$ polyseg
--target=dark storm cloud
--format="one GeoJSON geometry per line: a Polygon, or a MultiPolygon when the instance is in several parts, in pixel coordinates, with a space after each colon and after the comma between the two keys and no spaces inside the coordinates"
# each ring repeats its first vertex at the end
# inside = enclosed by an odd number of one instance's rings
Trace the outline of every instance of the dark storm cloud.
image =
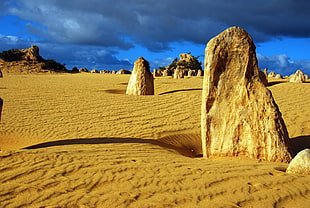
{"type": "Polygon", "coordinates": [[[169,43],[174,41],[187,41],[204,44],[212,37],[227,27],[235,25],[243,27],[251,34],[256,42],[260,42],[283,36],[298,37],[309,37],[310,31],[310,14],[307,10],[310,6],[307,0],[256,0],[252,1],[238,0],[223,0],[219,1],[203,0],[182,1],[178,0],[159,0],[155,1],[143,0],[77,0],[73,1],[53,0],[28,0],[26,1],[19,1],[18,6],[11,5],[8,12],[41,25],[41,27],[34,25],[29,25],[29,31],[40,37],[48,38],[58,42],[93,45],[112,46],[122,49],[130,49],[135,42],[142,45],[153,51],[158,51],[170,49],[169,43]]]}

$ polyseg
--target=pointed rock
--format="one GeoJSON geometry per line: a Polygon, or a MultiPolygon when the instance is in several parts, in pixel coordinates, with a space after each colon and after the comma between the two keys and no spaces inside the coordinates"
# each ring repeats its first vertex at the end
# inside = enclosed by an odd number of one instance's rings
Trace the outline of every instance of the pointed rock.
{"type": "Polygon", "coordinates": [[[206,48],[204,78],[202,101],[201,129],[202,133],[202,148],[204,157],[213,156],[246,156],[252,158],[257,158],[269,161],[290,162],[291,156],[288,150],[288,133],[280,112],[273,98],[271,93],[264,85],[260,79],[259,72],[255,50],[255,46],[249,34],[241,28],[237,27],[231,27],[209,41],[206,48]]]}
{"type": "Polygon", "coordinates": [[[305,149],[301,151],[292,159],[292,160],[289,164],[289,165],[286,171],[288,173],[295,174],[299,174],[310,175],[310,149],[305,149]]]}
{"type": "Polygon", "coordinates": [[[149,62],[147,61],[142,57],[141,57],[135,61],[134,66],[127,88],[126,94],[129,95],[154,95],[154,79],[152,74],[150,70],[149,62]]]}

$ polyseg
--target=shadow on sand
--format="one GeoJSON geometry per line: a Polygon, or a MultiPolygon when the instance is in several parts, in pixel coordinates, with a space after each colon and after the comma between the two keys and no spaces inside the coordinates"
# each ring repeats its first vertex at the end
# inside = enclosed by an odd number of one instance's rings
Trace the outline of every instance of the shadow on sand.
{"type": "MultiPolygon", "coordinates": [[[[94,138],[85,138],[62,140],[54,141],[42,143],[34,145],[24,148],[25,149],[38,149],[50,147],[72,145],[77,145],[86,144],[84,145],[98,144],[137,143],[144,144],[142,143],[156,145],[164,148],[176,150],[176,151],[185,156],[194,158],[195,157],[202,157],[201,144],[201,140],[200,135],[196,134],[170,134],[172,135],[167,135],[156,140],[154,139],[125,138],[112,137],[94,138]]],[[[304,149],[310,148],[310,135],[306,136],[302,136],[293,138],[290,139],[290,144],[292,148],[293,157],[299,152],[304,149]]]]}
{"type": "Polygon", "coordinates": [[[181,154],[188,157],[197,157],[201,155],[197,155],[195,150],[193,150],[192,146],[183,145],[181,140],[179,141],[175,140],[174,143],[167,143],[166,144],[165,139],[161,141],[161,139],[157,140],[151,139],[127,138],[107,137],[103,137],[105,138],[83,138],[75,139],[61,140],[42,143],[23,148],[26,149],[39,149],[43,148],[59,146],[74,145],[79,145],[83,144],[87,145],[96,144],[104,144],[131,143],[142,143],[155,145],[169,149],[171,149],[175,150],[181,154]]]}
{"type": "Polygon", "coordinates": [[[201,88],[196,88],[192,89],[187,89],[175,90],[161,93],[158,95],[162,95],[169,94],[179,92],[194,91],[200,91],[203,89],[201,88]]]}
{"type": "Polygon", "coordinates": [[[270,81],[272,82],[268,82],[267,88],[268,87],[275,85],[280,84],[287,82],[288,81],[270,81]]]}
{"type": "Polygon", "coordinates": [[[292,147],[293,152],[294,156],[299,152],[307,148],[310,148],[310,135],[306,135],[308,136],[301,136],[293,138],[290,139],[290,144],[292,147]]]}

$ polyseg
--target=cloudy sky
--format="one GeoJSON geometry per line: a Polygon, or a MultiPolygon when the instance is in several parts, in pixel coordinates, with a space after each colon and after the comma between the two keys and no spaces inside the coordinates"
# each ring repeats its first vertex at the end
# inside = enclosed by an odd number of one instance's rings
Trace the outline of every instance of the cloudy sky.
{"type": "Polygon", "coordinates": [[[131,68],[134,61],[141,56],[150,61],[152,68],[168,65],[176,57],[181,53],[191,52],[193,56],[200,56],[202,62],[206,43],[213,37],[228,27],[233,26],[239,26],[245,29],[252,37],[257,47],[257,55],[260,67],[286,75],[294,72],[299,68],[310,75],[310,11],[310,1],[305,0],[199,0],[67,0],[0,0],[0,51],[16,48],[27,48],[34,44],[39,46],[41,55],[47,59],[54,59],[71,69],[73,66],[102,69],[131,68]]]}

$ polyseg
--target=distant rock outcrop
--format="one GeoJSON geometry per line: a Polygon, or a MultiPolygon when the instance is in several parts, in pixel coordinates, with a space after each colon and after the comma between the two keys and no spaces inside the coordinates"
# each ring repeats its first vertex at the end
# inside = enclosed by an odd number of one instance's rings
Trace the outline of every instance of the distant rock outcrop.
{"type": "Polygon", "coordinates": [[[132,74],[132,72],[128,70],[124,69],[120,69],[120,70],[115,73],[118,74],[132,74]]]}
{"type": "Polygon", "coordinates": [[[292,160],[289,164],[288,168],[287,168],[286,172],[292,174],[299,174],[310,175],[310,149],[305,149],[301,151],[292,159],[292,160]]]}
{"type": "Polygon", "coordinates": [[[80,67],[79,72],[88,72],[90,71],[86,68],[81,68],[80,67]]]}
{"type": "Polygon", "coordinates": [[[304,74],[301,70],[297,70],[295,74],[291,75],[289,80],[290,82],[301,83],[305,82],[305,78],[304,74]]]}
{"type": "Polygon", "coordinates": [[[277,79],[283,79],[283,76],[280,74],[276,74],[275,77],[277,79]]]}
{"type": "Polygon", "coordinates": [[[27,49],[20,49],[19,52],[20,56],[20,60],[24,60],[36,62],[42,62],[45,60],[40,56],[39,51],[39,47],[34,45],[29,48],[27,49]]]}
{"type": "Polygon", "coordinates": [[[288,133],[280,112],[274,100],[270,91],[265,87],[260,78],[255,50],[255,46],[249,34],[241,28],[237,27],[231,27],[210,40],[206,48],[203,92],[202,97],[202,113],[201,120],[202,142],[203,155],[206,157],[213,156],[245,156],[269,161],[288,162],[291,160],[291,156],[288,145],[288,133]]]}
{"type": "Polygon", "coordinates": [[[129,95],[154,95],[154,79],[152,74],[150,71],[149,61],[146,61],[142,56],[135,61],[134,66],[127,88],[126,94],[129,95]]]}
{"type": "Polygon", "coordinates": [[[39,51],[39,47],[34,45],[27,49],[11,49],[7,51],[0,52],[0,70],[1,70],[7,73],[42,73],[67,72],[67,70],[64,65],[60,64],[53,60],[49,59],[46,60],[40,56],[39,51]]]}
{"type": "Polygon", "coordinates": [[[89,72],[92,73],[98,73],[100,72],[96,69],[93,69],[89,72]]]}

